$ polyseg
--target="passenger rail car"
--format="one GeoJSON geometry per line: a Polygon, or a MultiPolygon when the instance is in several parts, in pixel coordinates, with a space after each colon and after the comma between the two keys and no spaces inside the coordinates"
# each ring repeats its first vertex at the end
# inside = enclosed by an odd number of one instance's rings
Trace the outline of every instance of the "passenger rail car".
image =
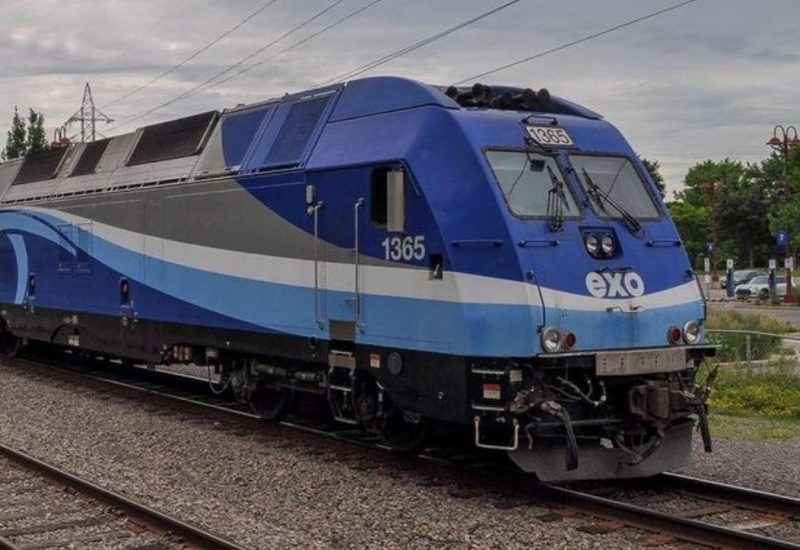
{"type": "Polygon", "coordinates": [[[326,399],[336,420],[375,429],[399,451],[422,446],[434,427],[461,426],[472,432],[476,446],[507,452],[516,464],[546,480],[650,475],[680,465],[689,458],[693,425],[699,424],[709,448],[703,391],[695,382],[696,367],[713,349],[703,344],[705,307],[680,238],[648,174],[619,131],[594,112],[543,91],[508,87],[438,88],[402,78],[380,77],[353,81],[257,104],[161,123],[109,139],[65,147],[0,165],[0,341],[6,354],[32,340],[150,364],[181,363],[217,369],[234,394],[268,418],[280,417],[300,391],[326,399]]]}

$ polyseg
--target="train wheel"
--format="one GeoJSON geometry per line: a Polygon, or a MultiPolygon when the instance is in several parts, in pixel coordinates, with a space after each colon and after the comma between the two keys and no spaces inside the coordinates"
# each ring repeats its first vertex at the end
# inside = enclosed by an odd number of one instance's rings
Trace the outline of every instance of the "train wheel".
{"type": "Polygon", "coordinates": [[[277,389],[266,386],[262,384],[257,387],[250,396],[249,402],[252,410],[264,420],[273,421],[278,421],[285,417],[288,411],[291,400],[291,395],[289,391],[285,389],[277,389]]]}
{"type": "Polygon", "coordinates": [[[21,342],[20,339],[15,336],[10,332],[3,330],[0,333],[0,357],[14,357],[20,349],[21,342]]]}
{"type": "Polygon", "coordinates": [[[396,407],[391,407],[380,426],[380,434],[385,443],[395,452],[403,454],[412,454],[421,451],[427,443],[431,430],[431,424],[429,420],[417,414],[411,414],[396,407]]]}

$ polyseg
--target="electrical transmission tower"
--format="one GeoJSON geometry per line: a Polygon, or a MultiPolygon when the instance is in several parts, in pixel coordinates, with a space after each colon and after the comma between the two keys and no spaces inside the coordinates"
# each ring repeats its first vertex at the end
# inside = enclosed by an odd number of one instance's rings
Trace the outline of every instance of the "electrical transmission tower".
{"type": "Polygon", "coordinates": [[[73,136],[72,140],[80,136],[80,142],[91,142],[95,141],[98,133],[96,127],[98,122],[102,122],[107,124],[113,122],[113,119],[109,117],[100,110],[96,108],[92,94],[90,84],[87,82],[85,86],[82,104],[79,110],[66,121],[65,126],[68,126],[73,123],[80,123],[80,133],[73,136]]]}

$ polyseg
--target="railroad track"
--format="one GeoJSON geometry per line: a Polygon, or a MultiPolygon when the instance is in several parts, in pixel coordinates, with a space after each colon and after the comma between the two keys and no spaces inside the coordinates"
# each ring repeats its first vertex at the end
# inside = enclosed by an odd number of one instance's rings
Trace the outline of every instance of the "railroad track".
{"type": "MultiPolygon", "coordinates": [[[[179,402],[262,424],[265,422],[247,406],[220,396],[211,391],[207,381],[194,377],[188,377],[135,367],[123,367],[119,365],[86,361],[68,364],[52,359],[34,361],[22,358],[14,358],[15,364],[53,369],[126,390],[179,402]]],[[[290,417],[275,424],[295,430],[368,448],[390,451],[377,434],[361,428],[320,420],[294,417],[290,417]]],[[[503,459],[503,455],[476,449],[442,447],[431,449],[418,457],[430,462],[473,468],[480,468],[489,465],[496,467],[507,465],[509,469],[514,468],[503,459]]]]}
{"type": "MultiPolygon", "coordinates": [[[[668,473],[646,480],[623,481],[609,484],[561,486],[536,483],[529,479],[520,484],[519,473],[509,482],[509,490],[519,495],[521,491],[538,503],[545,503],[666,535],[668,537],[713,547],[736,548],[772,548],[800,550],[800,499],[668,473]],[[665,496],[695,504],[678,510],[659,509],[658,496],[665,496]]],[[[64,371],[94,381],[124,389],[189,404],[251,421],[260,419],[241,405],[204,391],[196,379],[175,381],[172,377],[149,371],[102,367],[94,364],[66,365],[52,360],[45,364],[16,358],[15,363],[64,371]]],[[[480,475],[501,473],[494,479],[508,481],[512,474],[508,464],[484,453],[430,449],[418,458],[435,463],[478,471],[480,475]]],[[[385,449],[377,436],[362,430],[297,419],[282,421],[282,426],[372,449],[385,449]]]]}
{"type": "Polygon", "coordinates": [[[209,548],[227,550],[245,550],[240,546],[204,530],[129,499],[5,445],[0,444],[0,547],[5,550],[27,550],[51,548],[137,548],[154,550],[158,549],[209,548]]]}
{"type": "Polygon", "coordinates": [[[649,479],[607,485],[601,488],[585,489],[547,485],[542,488],[548,500],[592,514],[712,547],[759,549],[785,549],[800,550],[800,499],[671,473],[664,473],[649,479]]]}

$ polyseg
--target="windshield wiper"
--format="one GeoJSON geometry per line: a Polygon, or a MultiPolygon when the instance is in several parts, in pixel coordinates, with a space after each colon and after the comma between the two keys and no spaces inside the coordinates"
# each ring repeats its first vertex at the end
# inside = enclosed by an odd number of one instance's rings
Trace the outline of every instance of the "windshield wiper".
{"type": "Polygon", "coordinates": [[[585,168],[582,168],[582,172],[587,185],[587,193],[591,199],[604,214],[609,214],[604,202],[611,206],[621,215],[630,231],[634,234],[638,234],[642,229],[640,222],[624,208],[610,198],[609,194],[600,188],[591,178],[585,168]]]}
{"type": "Polygon", "coordinates": [[[552,188],[548,191],[547,206],[547,216],[549,229],[554,232],[563,230],[564,214],[564,209],[569,210],[569,205],[564,192],[564,184],[555,174],[549,164],[546,168],[552,184],[552,188]]]}

